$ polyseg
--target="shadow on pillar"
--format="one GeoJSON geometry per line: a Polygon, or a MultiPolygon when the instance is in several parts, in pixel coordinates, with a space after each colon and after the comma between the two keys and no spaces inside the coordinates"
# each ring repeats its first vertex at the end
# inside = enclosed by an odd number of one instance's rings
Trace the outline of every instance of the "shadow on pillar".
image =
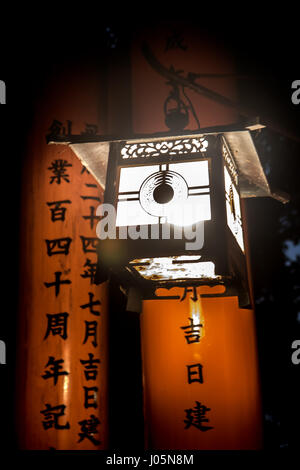
{"type": "Polygon", "coordinates": [[[113,279],[110,281],[109,294],[109,396],[109,448],[113,450],[131,450],[144,450],[144,444],[143,392],[142,381],[142,368],[140,334],[140,313],[126,311],[126,297],[120,290],[117,281],[113,279]]]}

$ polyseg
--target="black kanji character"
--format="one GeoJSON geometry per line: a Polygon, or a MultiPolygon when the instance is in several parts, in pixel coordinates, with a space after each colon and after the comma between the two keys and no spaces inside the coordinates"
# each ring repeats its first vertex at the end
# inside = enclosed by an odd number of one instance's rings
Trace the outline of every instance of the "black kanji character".
{"type": "Polygon", "coordinates": [[[81,172],[81,174],[85,173],[86,171],[86,173],[90,174],[90,173],[85,166],[83,166],[81,172]]]}
{"type": "Polygon", "coordinates": [[[71,200],[64,200],[60,201],[48,202],[46,204],[50,207],[51,215],[51,220],[52,222],[61,221],[65,221],[65,217],[66,209],[65,207],[61,207],[62,204],[71,204],[71,200]]]}
{"type": "Polygon", "coordinates": [[[91,285],[95,283],[95,279],[97,268],[97,263],[92,263],[90,259],[87,259],[85,265],[84,263],[84,267],[88,267],[87,268],[81,276],[81,277],[86,278],[90,278],[90,283],[91,285]]]}
{"type": "Polygon", "coordinates": [[[67,255],[69,254],[69,250],[72,239],[68,237],[64,237],[66,238],[62,238],[50,240],[45,240],[46,242],[47,248],[47,252],[48,256],[50,256],[58,254],[63,254],[67,255]]]}
{"type": "Polygon", "coordinates": [[[182,35],[177,31],[173,31],[171,35],[167,37],[165,49],[165,52],[171,49],[181,49],[184,51],[188,50],[187,49],[187,46],[183,43],[184,41],[184,39],[182,35]]]}
{"type": "Polygon", "coordinates": [[[203,367],[202,365],[198,363],[199,364],[187,365],[188,383],[190,384],[194,382],[204,383],[203,382],[203,375],[202,371],[203,367]]]}
{"type": "Polygon", "coordinates": [[[205,416],[208,410],[209,411],[211,410],[205,406],[201,404],[201,402],[196,401],[196,405],[192,408],[188,409],[185,410],[186,414],[186,418],[184,421],[186,425],[184,429],[188,429],[191,425],[202,431],[207,431],[214,428],[211,426],[204,426],[203,423],[205,422],[209,422],[209,421],[205,416]]]}
{"type": "Polygon", "coordinates": [[[190,325],[186,326],[180,327],[181,329],[186,330],[185,333],[185,338],[188,344],[201,341],[200,340],[200,327],[204,326],[203,325],[199,323],[198,324],[194,324],[194,322],[193,318],[189,318],[190,322],[190,325]]]}
{"type": "Polygon", "coordinates": [[[183,295],[180,300],[181,301],[183,301],[185,299],[188,292],[193,292],[193,296],[192,294],[191,299],[193,301],[197,301],[197,293],[196,286],[192,286],[194,287],[184,287],[184,291],[183,295]]]}
{"type": "Polygon", "coordinates": [[[71,281],[69,280],[60,280],[60,279],[62,272],[55,272],[55,281],[50,283],[46,282],[44,282],[44,285],[48,288],[52,286],[55,286],[55,296],[57,297],[60,291],[60,285],[63,284],[71,284],[71,281]]]}
{"type": "Polygon", "coordinates": [[[92,337],[93,339],[92,344],[95,348],[97,345],[97,325],[98,325],[97,321],[85,321],[86,329],[85,333],[85,337],[83,343],[84,344],[86,343],[89,337],[92,337]]]}
{"type": "Polygon", "coordinates": [[[91,419],[86,419],[81,421],[78,423],[81,427],[81,432],[79,433],[78,434],[80,438],[78,441],[78,443],[85,439],[86,438],[90,440],[94,445],[99,445],[100,441],[95,438],[93,434],[98,434],[97,427],[100,423],[100,422],[97,417],[92,414],[91,413],[90,418],[91,419]]]}
{"type": "Polygon", "coordinates": [[[85,369],[84,372],[86,380],[95,380],[97,376],[98,372],[98,368],[97,364],[99,364],[101,360],[97,359],[94,359],[94,355],[92,353],[88,353],[89,359],[85,360],[80,360],[80,363],[83,364],[85,369]]]}
{"type": "Polygon", "coordinates": [[[82,243],[82,248],[84,253],[93,252],[91,253],[96,253],[96,248],[99,242],[99,239],[96,237],[88,237],[80,236],[82,243]]]}
{"type": "Polygon", "coordinates": [[[49,358],[48,362],[45,367],[45,368],[49,367],[51,369],[44,372],[46,373],[41,377],[44,379],[53,378],[54,380],[54,385],[56,385],[58,380],[58,377],[62,375],[69,375],[69,373],[67,372],[62,370],[63,368],[61,364],[65,361],[63,359],[55,360],[54,356],[49,356],[49,358]]]}
{"type": "Polygon", "coordinates": [[[81,195],[80,197],[84,200],[93,200],[98,202],[102,202],[101,201],[100,197],[96,196],[85,196],[81,195]]]}
{"type": "Polygon", "coordinates": [[[58,421],[61,416],[64,416],[66,406],[64,405],[60,405],[52,407],[50,404],[46,404],[45,403],[46,409],[39,412],[45,416],[45,420],[43,421],[42,422],[44,429],[54,428],[59,430],[64,429],[69,429],[70,427],[69,422],[63,425],[59,424],[58,421]]]}
{"type": "Polygon", "coordinates": [[[101,305],[101,302],[98,300],[93,301],[94,294],[90,292],[88,293],[89,297],[89,303],[85,304],[80,306],[80,308],[84,309],[89,308],[90,312],[96,316],[100,316],[100,312],[96,310],[93,310],[93,306],[100,305],[101,305]]]}
{"type": "Polygon", "coordinates": [[[57,120],[53,120],[53,121],[49,129],[50,133],[48,134],[48,138],[50,137],[54,138],[59,137],[66,137],[72,135],[72,121],[68,120],[67,121],[67,132],[65,127],[61,122],[57,120]]]}
{"type": "Polygon", "coordinates": [[[100,217],[95,215],[95,207],[91,206],[89,207],[90,211],[90,215],[85,216],[81,216],[86,220],[90,220],[90,228],[93,229],[94,227],[95,221],[99,221],[100,219],[100,217]]]}
{"type": "Polygon", "coordinates": [[[56,181],[56,184],[61,184],[62,180],[68,182],[66,183],[70,183],[69,176],[66,172],[66,168],[72,166],[67,160],[57,159],[52,162],[50,167],[47,169],[53,172],[53,174],[50,178],[50,184],[51,184],[56,181]]]}
{"type": "Polygon", "coordinates": [[[97,401],[97,397],[98,387],[85,387],[84,385],[84,407],[87,408],[91,407],[96,408],[98,407],[97,401]],[[88,392],[92,392],[91,394],[88,392]]]}
{"type": "Polygon", "coordinates": [[[85,131],[81,132],[81,135],[91,135],[93,136],[97,134],[98,130],[98,126],[94,124],[90,124],[86,123],[85,131]]]}
{"type": "MultiPolygon", "coordinates": [[[[81,197],[84,201],[86,200],[90,200],[94,201],[101,202],[101,200],[99,196],[86,195],[86,196],[81,195],[81,197]]],[[[89,188],[93,188],[98,189],[98,185],[97,184],[85,183],[85,186],[89,188]]]]}
{"type": "Polygon", "coordinates": [[[48,322],[46,333],[44,339],[44,340],[48,337],[51,332],[53,336],[58,335],[63,339],[65,340],[67,337],[67,319],[69,315],[68,313],[64,312],[65,313],[51,314],[47,314],[48,322]]]}

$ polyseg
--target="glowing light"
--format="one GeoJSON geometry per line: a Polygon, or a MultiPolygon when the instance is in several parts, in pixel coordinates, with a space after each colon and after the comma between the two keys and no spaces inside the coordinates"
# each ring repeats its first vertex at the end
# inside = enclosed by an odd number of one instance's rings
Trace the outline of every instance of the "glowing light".
{"type": "Polygon", "coordinates": [[[177,203],[176,207],[173,207],[168,216],[168,222],[173,225],[185,227],[186,226],[190,226],[198,222],[212,219],[211,218],[210,203],[210,195],[196,195],[184,201],[177,203]]]}
{"type": "Polygon", "coordinates": [[[200,256],[190,255],[192,256],[180,256],[168,257],[150,258],[136,259],[129,262],[132,266],[143,278],[151,280],[197,279],[203,278],[212,279],[216,279],[220,277],[215,275],[215,265],[211,262],[200,262],[200,256]]]}
{"type": "Polygon", "coordinates": [[[190,296],[189,301],[189,308],[190,316],[193,320],[193,324],[196,325],[201,325],[200,334],[201,332],[201,338],[203,338],[205,334],[205,328],[203,311],[202,306],[201,298],[197,298],[197,300],[193,300],[190,296]]]}
{"type": "Polygon", "coordinates": [[[183,177],[175,172],[166,171],[164,172],[160,171],[152,174],[144,181],[141,187],[139,196],[141,205],[147,213],[159,217],[168,217],[170,212],[174,212],[179,204],[187,199],[188,195],[188,187],[183,177]],[[155,191],[164,185],[169,188],[174,192],[171,198],[168,202],[162,203],[158,202],[155,196],[155,191]]]}
{"type": "Polygon", "coordinates": [[[63,389],[64,393],[68,392],[69,384],[69,378],[68,376],[64,376],[64,378],[63,389]]]}
{"type": "Polygon", "coordinates": [[[199,300],[194,301],[190,299],[189,298],[190,308],[190,314],[193,319],[193,322],[196,324],[200,323],[200,309],[199,300]]]}
{"type": "Polygon", "coordinates": [[[144,180],[153,173],[159,170],[159,165],[153,165],[149,166],[126,167],[120,169],[120,173],[119,188],[119,192],[125,193],[134,191],[138,192],[144,180]]]}
{"type": "Polygon", "coordinates": [[[209,176],[208,160],[184,162],[157,165],[147,165],[121,168],[119,182],[116,226],[131,226],[167,223],[183,227],[192,225],[198,222],[211,219],[209,176]]]}

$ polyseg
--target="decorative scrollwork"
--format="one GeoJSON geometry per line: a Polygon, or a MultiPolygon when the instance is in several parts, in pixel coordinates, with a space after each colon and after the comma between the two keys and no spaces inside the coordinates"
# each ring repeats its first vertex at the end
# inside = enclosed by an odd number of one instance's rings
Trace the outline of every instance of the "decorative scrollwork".
{"type": "Polygon", "coordinates": [[[123,159],[134,158],[138,158],[157,157],[167,155],[177,155],[186,154],[203,153],[207,151],[208,143],[204,137],[199,138],[190,138],[174,140],[154,142],[127,144],[122,148],[121,153],[123,159]]]}
{"type": "Polygon", "coordinates": [[[238,185],[238,172],[235,164],[228,148],[227,147],[227,146],[224,142],[222,146],[222,151],[223,157],[227,165],[228,169],[235,184],[238,185]]]}

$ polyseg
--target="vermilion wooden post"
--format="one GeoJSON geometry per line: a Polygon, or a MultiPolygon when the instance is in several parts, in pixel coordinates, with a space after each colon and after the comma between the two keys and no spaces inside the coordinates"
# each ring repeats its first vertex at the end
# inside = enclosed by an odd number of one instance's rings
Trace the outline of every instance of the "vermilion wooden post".
{"type": "Polygon", "coordinates": [[[47,145],[46,138],[50,127],[62,134],[87,132],[94,128],[89,125],[96,125],[100,133],[98,107],[102,91],[95,68],[70,65],[63,71],[57,70],[55,76],[49,78],[44,94],[36,104],[34,121],[30,132],[22,179],[22,196],[21,235],[19,331],[18,339],[17,428],[20,449],[94,450],[105,449],[108,443],[107,396],[107,304],[106,285],[96,286],[93,281],[97,258],[95,250],[97,219],[93,218],[103,195],[103,190],[67,146],[47,145]]]}
{"type": "MultiPolygon", "coordinates": [[[[259,449],[262,444],[260,391],[254,309],[239,309],[236,297],[213,297],[222,287],[211,288],[203,286],[184,294],[184,288],[174,288],[166,295],[178,295],[179,300],[144,300],[141,318],[141,338],[143,354],[144,396],[146,447],[150,449],[259,449]],[[191,329],[192,322],[197,328],[191,329]]],[[[132,53],[133,122],[135,133],[148,133],[168,130],[165,124],[163,105],[170,92],[170,85],[146,60],[142,53],[142,45],[145,41],[157,60],[167,69],[180,70],[185,77],[189,74],[232,74],[235,69],[229,52],[220,42],[193,29],[170,24],[154,30],[143,30],[136,38],[132,53]]],[[[185,92],[190,99],[202,128],[238,122],[238,115],[235,109],[224,106],[186,88],[185,92]]],[[[236,86],[232,77],[219,78],[198,77],[196,82],[232,100],[236,100],[236,86]]],[[[190,121],[186,129],[197,130],[197,121],[190,109],[190,121]]]]}

